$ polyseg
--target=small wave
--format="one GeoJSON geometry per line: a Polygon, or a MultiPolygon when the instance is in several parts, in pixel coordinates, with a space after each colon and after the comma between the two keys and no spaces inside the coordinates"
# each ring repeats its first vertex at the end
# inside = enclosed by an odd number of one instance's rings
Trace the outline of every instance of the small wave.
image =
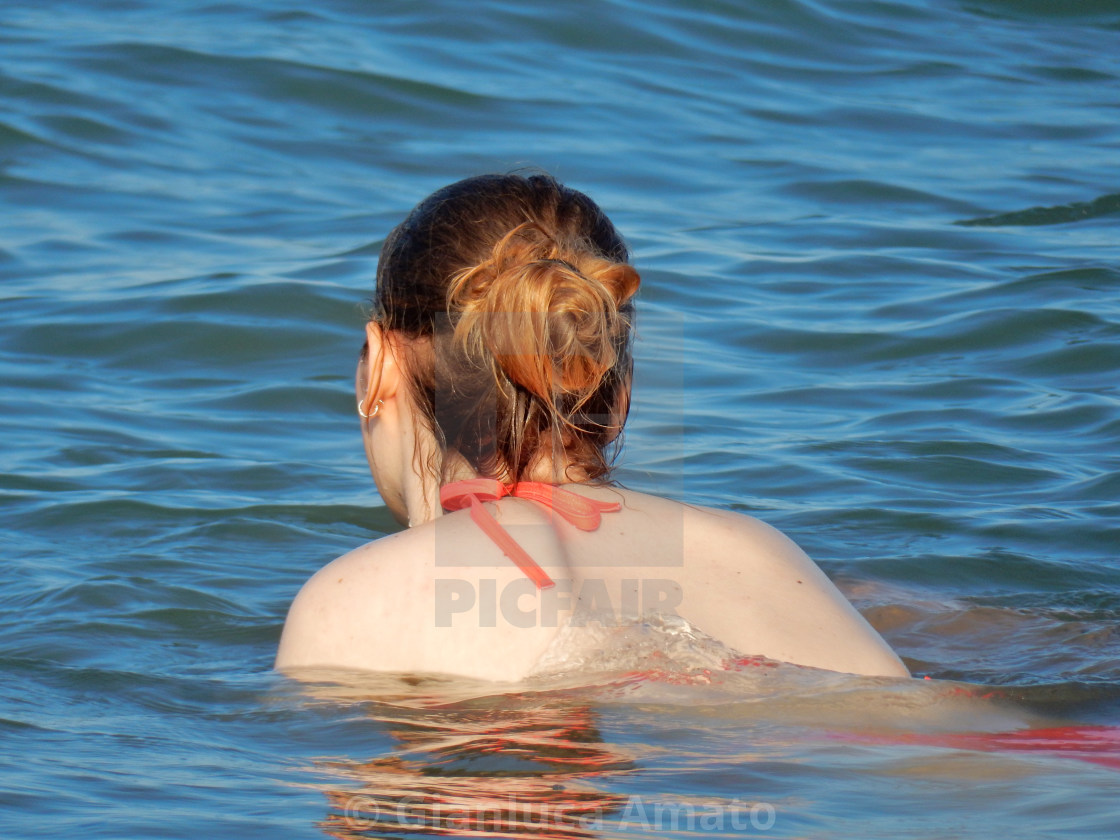
{"type": "Polygon", "coordinates": [[[573,675],[584,681],[588,674],[647,669],[653,668],[681,675],[712,668],[724,669],[740,655],[677,616],[647,616],[610,627],[594,625],[580,626],[566,625],[539,662],[536,671],[537,676],[562,679],[566,675],[573,675]]]}
{"type": "Polygon", "coordinates": [[[882,206],[941,207],[946,210],[961,209],[960,203],[929,191],[872,179],[844,179],[831,181],[803,181],[790,183],[785,190],[791,194],[823,203],[835,203],[847,205],[882,206]]]}
{"type": "Polygon", "coordinates": [[[1115,26],[1117,22],[1116,4],[1111,0],[1079,0],[1071,3],[1053,2],[1053,0],[972,0],[967,6],[967,11],[981,17],[1022,21],[1061,22],[1094,22],[1107,26],[1115,26]]]}
{"type": "Polygon", "coordinates": [[[959,226],[978,227],[1041,226],[1075,223],[1120,214],[1120,192],[1102,196],[1092,201],[1045,207],[1034,207],[1024,210],[954,222],[959,226]]]}
{"type": "Polygon", "coordinates": [[[49,142],[43,138],[8,123],[0,122],[0,152],[8,154],[35,146],[50,146],[49,142]]]}
{"type": "Polygon", "coordinates": [[[1073,719],[1084,721],[1113,722],[1120,708],[1120,685],[1111,680],[1071,680],[1057,683],[1013,687],[1007,690],[1007,696],[1020,706],[1032,712],[1056,719],[1073,719]]]}
{"type": "Polygon", "coordinates": [[[407,114],[421,120],[432,108],[444,114],[456,111],[473,113],[492,102],[491,98],[450,85],[433,83],[375,71],[333,67],[325,64],[273,57],[234,55],[164,44],[124,41],[92,46],[76,51],[71,61],[75,68],[120,79],[123,84],[160,84],[169,89],[194,87],[201,83],[211,83],[243,94],[289,104],[298,102],[342,114],[365,116],[371,114],[407,114]],[[135,66],[145,66],[145,76],[141,81],[135,74],[135,66]]]}

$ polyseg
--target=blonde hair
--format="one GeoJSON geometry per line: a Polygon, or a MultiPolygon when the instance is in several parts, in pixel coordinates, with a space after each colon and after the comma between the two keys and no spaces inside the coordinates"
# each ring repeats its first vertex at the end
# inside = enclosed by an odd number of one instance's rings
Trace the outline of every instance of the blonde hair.
{"type": "Polygon", "coordinates": [[[378,269],[375,317],[384,329],[409,337],[404,363],[411,396],[443,450],[455,450],[480,474],[507,482],[523,480],[602,480],[609,477],[611,459],[607,449],[617,442],[628,412],[632,362],[633,297],[641,281],[621,237],[593,200],[545,175],[490,175],[464,180],[441,189],[420,204],[384,243],[378,269]],[[559,464],[567,466],[567,474],[557,474],[559,464]]]}

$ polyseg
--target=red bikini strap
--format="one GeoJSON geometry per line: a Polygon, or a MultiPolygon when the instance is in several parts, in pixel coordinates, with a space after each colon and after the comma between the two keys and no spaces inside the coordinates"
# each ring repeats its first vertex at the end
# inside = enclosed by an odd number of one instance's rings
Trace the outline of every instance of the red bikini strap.
{"type": "Polygon", "coordinates": [[[601,522],[601,513],[620,511],[621,505],[617,502],[602,502],[585,497],[555,485],[538,482],[519,482],[513,486],[510,495],[539,503],[551,509],[577,528],[586,531],[596,530],[601,522]]]}
{"type": "Polygon", "coordinates": [[[479,478],[454,482],[441,488],[440,497],[443,508],[450,511],[459,510],[469,506],[471,518],[504,553],[542,590],[555,584],[547,574],[489,513],[482,504],[483,501],[495,501],[509,495],[535,502],[550,509],[581,530],[592,531],[599,527],[602,513],[620,511],[620,503],[596,501],[556,486],[539,482],[520,482],[509,487],[494,479],[479,478]]]}

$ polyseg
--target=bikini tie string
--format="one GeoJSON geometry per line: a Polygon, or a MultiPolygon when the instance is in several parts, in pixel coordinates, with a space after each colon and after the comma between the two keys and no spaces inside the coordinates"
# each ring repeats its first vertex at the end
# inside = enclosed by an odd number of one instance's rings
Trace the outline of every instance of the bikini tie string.
{"type": "Polygon", "coordinates": [[[453,482],[442,487],[440,491],[441,506],[446,510],[455,511],[469,507],[471,518],[480,528],[526,575],[540,590],[554,586],[554,582],[547,574],[490,514],[482,503],[510,496],[535,502],[551,510],[576,527],[585,531],[594,531],[599,527],[602,513],[615,512],[621,509],[620,503],[593,500],[557,486],[540,482],[523,482],[507,485],[495,479],[479,478],[453,482]]]}

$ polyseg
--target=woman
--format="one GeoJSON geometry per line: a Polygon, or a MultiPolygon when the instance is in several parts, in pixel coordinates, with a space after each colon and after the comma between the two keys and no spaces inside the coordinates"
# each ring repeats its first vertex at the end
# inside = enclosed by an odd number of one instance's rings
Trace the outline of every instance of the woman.
{"type": "Polygon", "coordinates": [[[277,667],[332,666],[388,671],[444,672],[499,680],[518,680],[532,673],[547,653],[553,662],[581,634],[654,615],[686,622],[743,654],[867,675],[907,675],[902,662],[798,547],[777,531],[747,516],[691,506],[609,484],[610,450],[622,431],[630,400],[633,297],[640,283],[624,242],[594,201],[546,176],[489,175],[456,182],[425,199],[386,239],[378,267],[374,318],[368,323],[356,381],[357,408],[371,471],[386,505],[408,529],[363,546],[333,561],[308,581],[291,607],[279,648],[277,667]]]}

